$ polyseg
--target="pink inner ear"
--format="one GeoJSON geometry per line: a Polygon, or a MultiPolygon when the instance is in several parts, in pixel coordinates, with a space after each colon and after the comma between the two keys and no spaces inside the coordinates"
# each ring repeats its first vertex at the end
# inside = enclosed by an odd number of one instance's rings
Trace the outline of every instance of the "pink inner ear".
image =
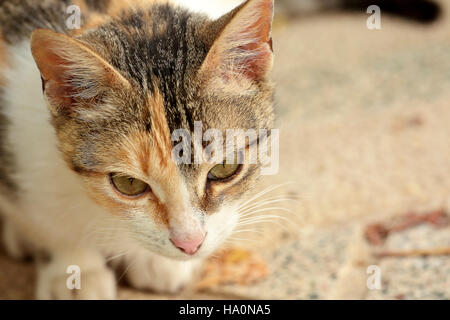
{"type": "Polygon", "coordinates": [[[51,49],[55,44],[51,41],[42,39],[40,42],[38,47],[33,51],[36,62],[38,64],[44,84],[45,91],[48,98],[52,100],[53,104],[58,106],[60,108],[69,108],[73,103],[74,90],[68,81],[67,76],[67,66],[71,63],[57,55],[51,49]]]}
{"type": "Polygon", "coordinates": [[[254,57],[249,59],[247,71],[244,73],[251,79],[256,80],[264,76],[268,68],[272,58],[272,40],[270,33],[272,28],[273,6],[272,0],[268,1],[262,1],[257,7],[260,17],[254,24],[250,26],[250,29],[256,30],[255,36],[259,40],[255,43],[251,43],[246,47],[242,48],[245,50],[250,50],[257,53],[254,57]]]}
{"type": "Polygon", "coordinates": [[[95,105],[96,101],[102,98],[105,87],[125,89],[130,87],[129,82],[106,61],[100,56],[88,47],[74,39],[66,35],[61,34],[48,30],[37,30],[33,32],[31,39],[31,49],[33,56],[40,71],[44,84],[45,93],[52,107],[59,109],[70,109],[78,106],[78,102],[87,103],[91,105],[95,105]]]}
{"type": "MultiPolygon", "coordinates": [[[[271,65],[273,52],[271,33],[271,27],[273,15],[273,0],[261,0],[258,4],[252,6],[250,2],[243,8],[240,10],[252,10],[258,18],[250,25],[244,29],[239,33],[245,36],[251,34],[251,36],[254,40],[244,45],[239,47],[240,50],[251,53],[248,57],[244,57],[239,63],[238,69],[242,70],[242,74],[252,80],[258,80],[264,77],[271,65]]],[[[244,23],[247,21],[238,21],[242,19],[238,14],[236,21],[239,25],[244,23]]]]}
{"type": "Polygon", "coordinates": [[[258,43],[250,44],[241,48],[241,49],[251,51],[256,53],[250,57],[245,59],[244,65],[245,65],[243,73],[245,76],[253,80],[257,80],[263,77],[270,66],[270,62],[272,58],[272,39],[270,38],[266,42],[262,42],[258,43]]]}
{"type": "Polygon", "coordinates": [[[273,14],[273,0],[249,0],[227,15],[223,17],[227,22],[210,49],[200,71],[209,78],[218,78],[228,81],[232,79],[237,80],[242,79],[254,81],[258,81],[264,79],[272,65],[272,58],[273,54],[272,49],[271,29],[273,14]]]}

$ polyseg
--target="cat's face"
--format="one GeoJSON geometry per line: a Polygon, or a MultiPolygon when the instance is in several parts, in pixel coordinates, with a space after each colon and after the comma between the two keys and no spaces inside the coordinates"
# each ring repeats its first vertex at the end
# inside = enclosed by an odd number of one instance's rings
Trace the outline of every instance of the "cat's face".
{"type": "Polygon", "coordinates": [[[272,0],[251,0],[215,22],[166,5],[126,14],[93,30],[84,32],[75,39],[49,31],[39,30],[32,35],[32,53],[42,74],[44,94],[47,100],[62,153],[70,168],[82,178],[91,197],[112,214],[123,220],[124,228],[139,245],[167,256],[181,259],[209,254],[231,233],[238,220],[238,203],[257,180],[260,165],[249,162],[250,153],[258,148],[258,141],[245,140],[241,148],[232,149],[233,153],[241,155],[239,163],[222,159],[207,162],[207,145],[205,141],[194,148],[196,134],[212,128],[223,134],[225,142],[227,129],[270,129],[273,121],[272,86],[267,78],[272,62],[270,30],[272,18],[272,0]],[[180,162],[174,158],[174,146],[180,142],[174,133],[182,131],[188,134],[192,141],[182,153],[184,161],[180,162]]]}

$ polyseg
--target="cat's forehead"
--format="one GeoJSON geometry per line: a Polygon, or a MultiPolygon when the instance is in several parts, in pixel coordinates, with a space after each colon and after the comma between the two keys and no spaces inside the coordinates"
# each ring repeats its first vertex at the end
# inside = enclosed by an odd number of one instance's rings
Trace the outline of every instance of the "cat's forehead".
{"type": "MultiPolygon", "coordinates": [[[[103,57],[130,82],[135,90],[132,94],[139,96],[139,100],[144,100],[149,96],[163,96],[167,119],[172,129],[189,125],[189,114],[187,115],[177,106],[188,106],[190,99],[196,91],[196,85],[194,78],[196,72],[205,58],[208,49],[207,41],[202,41],[201,32],[208,20],[204,16],[193,15],[184,9],[175,9],[169,6],[158,6],[146,11],[142,9],[126,12],[120,16],[100,26],[96,29],[85,33],[78,38],[91,47],[103,57]]],[[[127,100],[121,104],[130,104],[127,100]]]]}
{"type": "Polygon", "coordinates": [[[204,16],[193,14],[181,8],[176,9],[170,6],[156,6],[146,10],[141,9],[126,11],[121,15],[80,36],[80,40],[88,44],[98,52],[116,69],[141,89],[151,91],[157,81],[164,84],[161,90],[173,92],[183,86],[195,72],[205,58],[208,48],[207,36],[204,40],[202,35],[206,26],[210,21],[204,16]]]}
{"type": "MultiPolygon", "coordinates": [[[[195,121],[200,121],[205,129],[212,128],[223,130],[230,128],[254,128],[270,126],[272,107],[271,90],[259,90],[245,95],[238,89],[234,94],[228,90],[227,94],[223,94],[218,90],[212,93],[196,75],[204,60],[212,43],[214,30],[210,26],[212,22],[204,16],[167,5],[155,7],[147,11],[142,9],[124,13],[119,17],[101,26],[94,31],[85,33],[80,39],[92,47],[126,78],[132,83],[135,89],[133,94],[141,96],[133,100],[145,101],[150,96],[150,109],[153,101],[151,97],[162,96],[166,119],[170,132],[181,128],[193,130],[195,121]]],[[[121,105],[129,105],[130,101],[120,101],[121,105]]],[[[126,109],[130,112],[137,104],[133,101],[134,106],[126,109]]],[[[143,112],[144,117],[149,116],[143,112]]]]}
{"type": "MultiPolygon", "coordinates": [[[[142,171],[148,161],[169,161],[171,148],[177,143],[171,139],[175,131],[183,129],[192,134],[196,123],[201,123],[202,130],[217,129],[223,132],[228,129],[270,128],[273,120],[273,91],[264,74],[246,91],[234,81],[232,71],[218,82],[211,81],[199,72],[208,60],[210,64],[204,74],[213,75],[218,74],[212,62],[230,59],[247,63],[234,55],[235,49],[227,49],[227,43],[221,43],[212,50],[226,20],[211,21],[207,17],[167,5],[157,5],[148,10],[140,9],[127,11],[120,15],[78,35],[76,39],[97,54],[131,85],[124,87],[105,88],[97,99],[101,103],[95,108],[79,108],[85,116],[84,121],[75,123],[79,139],[68,143],[67,150],[72,150],[71,144],[77,144],[76,154],[69,157],[81,167],[101,167],[103,163],[125,163],[123,159],[140,160],[130,166],[142,171]],[[115,156],[105,146],[118,146],[115,156]],[[208,59],[210,52],[218,54],[221,59],[208,59]],[[164,151],[160,147],[160,141],[164,141],[164,151]],[[151,153],[151,157],[144,155],[143,151],[151,153]],[[161,151],[156,160],[156,150],[161,151]],[[150,143],[156,148],[147,148],[150,143]]],[[[216,67],[222,73],[228,70],[225,65],[216,67]]],[[[245,74],[244,67],[243,76],[252,78],[255,74],[245,74]]],[[[129,168],[122,168],[124,172],[129,173],[129,168]]],[[[189,170],[196,170],[196,166],[190,166],[189,170]]],[[[257,70],[263,70],[261,66],[257,66],[257,70]]],[[[230,39],[232,46],[237,44],[230,39]]]]}

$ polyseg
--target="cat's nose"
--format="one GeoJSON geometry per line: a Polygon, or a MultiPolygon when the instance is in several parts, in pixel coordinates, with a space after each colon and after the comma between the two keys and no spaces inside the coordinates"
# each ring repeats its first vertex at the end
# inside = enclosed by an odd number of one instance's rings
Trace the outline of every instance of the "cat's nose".
{"type": "Polygon", "coordinates": [[[179,238],[172,236],[170,239],[174,246],[178,248],[185,253],[191,255],[195,254],[199,249],[204,241],[206,234],[204,233],[198,235],[194,237],[186,238],[179,238]]]}

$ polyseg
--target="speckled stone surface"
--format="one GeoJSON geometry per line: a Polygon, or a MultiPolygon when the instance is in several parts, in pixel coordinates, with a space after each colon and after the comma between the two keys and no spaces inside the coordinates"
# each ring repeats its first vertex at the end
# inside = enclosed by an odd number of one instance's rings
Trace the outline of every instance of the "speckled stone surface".
{"type": "Polygon", "coordinates": [[[230,285],[221,287],[214,291],[247,298],[268,299],[325,299],[334,285],[338,276],[338,271],[348,258],[347,253],[355,232],[355,226],[342,225],[332,227],[305,229],[296,235],[296,239],[290,239],[271,252],[262,253],[269,265],[270,277],[254,285],[244,286],[230,285]]]}
{"type": "MultiPolygon", "coordinates": [[[[379,260],[376,264],[380,267],[382,278],[382,285],[381,290],[371,290],[366,297],[368,299],[450,299],[450,256],[433,256],[431,257],[387,257],[379,260]]],[[[444,247],[450,247],[450,227],[437,229],[429,225],[421,225],[411,229],[389,235],[383,249],[387,250],[396,251],[419,249],[430,249],[444,247]]]]}
{"type": "Polygon", "coordinates": [[[422,258],[417,257],[413,258],[386,258],[378,264],[382,272],[382,285],[381,290],[371,290],[365,298],[370,299],[450,299],[450,258],[434,257],[428,257],[422,258]]]}

